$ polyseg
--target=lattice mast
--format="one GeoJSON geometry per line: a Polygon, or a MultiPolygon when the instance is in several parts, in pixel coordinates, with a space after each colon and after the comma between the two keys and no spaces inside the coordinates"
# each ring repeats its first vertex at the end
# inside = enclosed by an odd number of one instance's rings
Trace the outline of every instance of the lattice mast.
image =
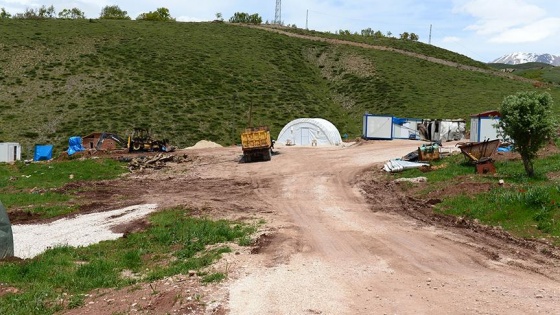
{"type": "Polygon", "coordinates": [[[276,0],[275,18],[274,24],[278,24],[278,25],[282,24],[281,15],[281,0],[276,0]]]}

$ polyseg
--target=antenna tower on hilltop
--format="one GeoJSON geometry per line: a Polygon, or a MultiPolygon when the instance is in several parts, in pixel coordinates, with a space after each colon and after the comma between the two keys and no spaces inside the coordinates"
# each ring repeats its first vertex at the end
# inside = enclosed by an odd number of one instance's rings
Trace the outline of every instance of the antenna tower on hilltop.
{"type": "Polygon", "coordinates": [[[275,24],[281,25],[282,24],[281,17],[281,0],[276,0],[275,18],[274,23],[275,24]]]}

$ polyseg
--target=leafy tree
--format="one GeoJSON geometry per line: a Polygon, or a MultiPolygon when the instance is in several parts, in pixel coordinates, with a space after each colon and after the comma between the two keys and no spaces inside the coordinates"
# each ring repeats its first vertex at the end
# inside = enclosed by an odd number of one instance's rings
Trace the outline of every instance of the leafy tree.
{"type": "Polygon", "coordinates": [[[37,14],[40,19],[55,18],[56,16],[55,9],[53,5],[47,7],[43,5],[42,7],[38,9],[37,14]]]}
{"type": "Polygon", "coordinates": [[[169,9],[162,7],[156,10],[156,11],[145,13],[140,14],[137,18],[137,20],[158,21],[175,21],[175,19],[171,17],[169,10],[169,9]]]}
{"type": "Polygon", "coordinates": [[[216,21],[224,22],[222,21],[224,21],[222,13],[218,12],[217,14],[216,12],[216,21]]]}
{"type": "Polygon", "coordinates": [[[374,36],[374,31],[370,28],[365,29],[361,30],[361,35],[364,36],[369,37],[374,36]]]}
{"type": "Polygon", "coordinates": [[[499,110],[502,117],[498,123],[505,138],[511,138],[513,141],[513,148],[521,155],[526,173],[530,177],[534,176],[533,160],[537,157],[537,152],[541,148],[551,139],[555,136],[557,126],[557,122],[552,112],[553,101],[551,95],[547,93],[538,94],[537,92],[520,92],[516,94],[505,97],[499,110]]]}
{"type": "Polygon", "coordinates": [[[248,13],[240,12],[236,12],[229,20],[230,23],[237,23],[258,24],[262,24],[262,19],[257,13],[250,15],[248,13]]]}
{"type": "MultiPolygon", "coordinates": [[[[250,15],[249,20],[250,23],[253,24],[262,24],[262,17],[255,13],[255,14],[250,15]]],[[[280,23],[283,25],[283,22],[280,23]]]]}
{"type": "Polygon", "coordinates": [[[128,15],[127,11],[121,10],[118,5],[113,5],[111,6],[107,6],[103,7],[99,18],[102,19],[106,19],[125,20],[130,20],[130,18],[128,15]]]}
{"type": "Polygon", "coordinates": [[[16,16],[15,14],[14,18],[23,19],[39,19],[38,12],[33,9],[27,8],[26,8],[24,13],[16,13],[16,16]]]}
{"type": "Polygon", "coordinates": [[[60,12],[58,13],[58,17],[61,19],[85,19],[85,13],[79,9],[74,7],[75,8],[69,9],[64,9],[60,12]]]}
{"type": "Polygon", "coordinates": [[[400,39],[404,40],[408,40],[410,38],[410,34],[407,32],[402,32],[404,33],[400,34],[400,39]]]}
{"type": "Polygon", "coordinates": [[[410,33],[410,35],[409,39],[413,41],[417,41],[419,40],[419,36],[418,35],[414,33],[410,33]]]}
{"type": "Polygon", "coordinates": [[[6,8],[1,8],[0,13],[0,19],[7,19],[11,18],[11,14],[4,9],[6,8]]]}

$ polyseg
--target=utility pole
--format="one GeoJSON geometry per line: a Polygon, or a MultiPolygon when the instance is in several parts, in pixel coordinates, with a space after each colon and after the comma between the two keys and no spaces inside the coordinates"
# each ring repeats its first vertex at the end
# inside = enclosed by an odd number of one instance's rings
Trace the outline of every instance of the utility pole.
{"type": "Polygon", "coordinates": [[[308,30],[308,14],[309,10],[307,8],[306,15],[306,30],[308,30]]]}
{"type": "Polygon", "coordinates": [[[274,24],[282,25],[281,14],[281,0],[276,0],[275,18],[274,24]]]}
{"type": "Polygon", "coordinates": [[[431,45],[432,30],[432,24],[430,24],[429,39],[429,44],[431,45]]]}

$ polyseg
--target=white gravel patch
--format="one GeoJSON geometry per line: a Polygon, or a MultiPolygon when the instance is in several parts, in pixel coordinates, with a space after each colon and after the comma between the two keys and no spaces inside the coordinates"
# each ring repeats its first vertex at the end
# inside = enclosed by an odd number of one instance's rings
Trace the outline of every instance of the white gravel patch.
{"type": "Polygon", "coordinates": [[[53,247],[66,245],[76,247],[85,246],[107,240],[113,240],[122,237],[122,233],[115,233],[110,230],[115,226],[141,218],[156,210],[158,204],[143,204],[110,211],[87,214],[69,218],[65,218],[46,224],[13,225],[12,228],[14,243],[14,256],[21,258],[33,258],[48,249],[53,247]]]}

